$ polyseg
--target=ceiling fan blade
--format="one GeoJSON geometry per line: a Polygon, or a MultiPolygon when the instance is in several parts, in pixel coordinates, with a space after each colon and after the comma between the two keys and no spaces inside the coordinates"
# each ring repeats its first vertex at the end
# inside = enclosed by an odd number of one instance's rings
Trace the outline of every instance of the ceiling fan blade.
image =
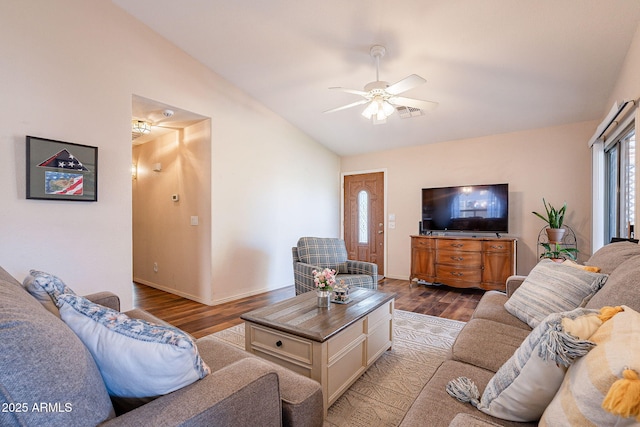
{"type": "Polygon", "coordinates": [[[427,81],[425,79],[415,74],[413,74],[397,82],[386,88],[386,92],[392,95],[397,95],[420,85],[427,81]]]}
{"type": "Polygon", "coordinates": [[[350,93],[362,96],[366,96],[370,94],[367,92],[362,91],[358,90],[350,89],[339,87],[331,87],[328,89],[335,90],[339,90],[343,92],[350,93]]]}
{"type": "Polygon", "coordinates": [[[417,108],[423,110],[432,110],[436,108],[439,104],[435,102],[415,99],[403,97],[392,97],[388,99],[389,104],[390,103],[397,106],[403,106],[417,108]]]}
{"type": "Polygon", "coordinates": [[[346,109],[365,104],[366,103],[371,102],[367,99],[364,99],[359,101],[329,110],[323,112],[326,113],[330,113],[346,109]]]}

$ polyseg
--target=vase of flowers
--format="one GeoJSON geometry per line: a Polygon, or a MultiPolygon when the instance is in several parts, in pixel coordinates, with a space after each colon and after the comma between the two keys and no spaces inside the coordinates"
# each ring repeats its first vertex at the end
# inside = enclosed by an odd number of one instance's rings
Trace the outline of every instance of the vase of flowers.
{"type": "Polygon", "coordinates": [[[336,271],[332,269],[326,268],[320,271],[315,269],[312,271],[317,297],[317,307],[330,308],[330,300],[334,283],[335,285],[335,277],[336,271]]]}

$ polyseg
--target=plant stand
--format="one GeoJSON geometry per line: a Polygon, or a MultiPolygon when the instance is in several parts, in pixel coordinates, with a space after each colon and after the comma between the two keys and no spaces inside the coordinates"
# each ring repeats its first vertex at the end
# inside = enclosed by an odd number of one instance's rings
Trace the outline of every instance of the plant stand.
{"type": "MultiPolygon", "coordinates": [[[[564,248],[573,248],[577,249],[577,241],[576,236],[573,230],[567,225],[563,225],[561,229],[566,229],[561,241],[557,243],[564,248]]],[[[546,231],[550,227],[546,226],[540,230],[538,237],[537,246],[537,254],[538,260],[542,252],[540,252],[544,250],[541,245],[543,243],[550,243],[546,231]]]]}

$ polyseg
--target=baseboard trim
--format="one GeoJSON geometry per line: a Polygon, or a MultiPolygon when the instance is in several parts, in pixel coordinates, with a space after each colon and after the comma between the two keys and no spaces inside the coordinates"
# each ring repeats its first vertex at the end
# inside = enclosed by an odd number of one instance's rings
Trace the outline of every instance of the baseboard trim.
{"type": "Polygon", "coordinates": [[[235,295],[220,299],[211,300],[207,301],[197,296],[158,284],[134,277],[132,281],[166,292],[180,296],[184,298],[192,300],[196,302],[210,306],[214,306],[238,300],[243,298],[250,297],[267,292],[273,291],[288,287],[293,285],[285,285],[278,288],[263,288],[240,294],[235,295]]]}
{"type": "Polygon", "coordinates": [[[160,285],[156,283],[134,277],[133,280],[135,282],[141,284],[173,294],[207,305],[213,305],[199,297],[185,292],[180,291],[176,289],[160,285]]]}

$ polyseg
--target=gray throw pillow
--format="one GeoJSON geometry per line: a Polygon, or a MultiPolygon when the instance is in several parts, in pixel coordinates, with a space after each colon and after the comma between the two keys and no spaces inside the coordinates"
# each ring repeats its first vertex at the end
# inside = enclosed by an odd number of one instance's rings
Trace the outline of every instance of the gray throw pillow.
{"type": "Polygon", "coordinates": [[[530,326],[534,328],[551,313],[555,313],[572,310],[579,307],[584,307],[594,294],[604,285],[608,276],[604,274],[589,272],[549,260],[542,260],[532,270],[521,285],[507,301],[504,306],[507,311],[530,326]]]}

